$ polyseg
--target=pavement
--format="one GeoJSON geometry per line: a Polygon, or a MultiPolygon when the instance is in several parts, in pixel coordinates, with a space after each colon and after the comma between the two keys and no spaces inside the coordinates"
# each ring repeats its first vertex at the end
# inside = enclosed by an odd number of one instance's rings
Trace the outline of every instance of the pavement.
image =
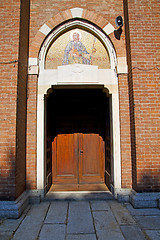
{"type": "Polygon", "coordinates": [[[39,204],[29,205],[28,207],[19,219],[0,219],[0,240],[7,240],[11,239],[16,240],[125,240],[123,239],[132,240],[141,240],[148,239],[160,240],[160,209],[156,208],[140,209],[135,209],[128,203],[120,203],[115,200],[90,200],[85,201],[54,201],[42,202],[39,204]]]}

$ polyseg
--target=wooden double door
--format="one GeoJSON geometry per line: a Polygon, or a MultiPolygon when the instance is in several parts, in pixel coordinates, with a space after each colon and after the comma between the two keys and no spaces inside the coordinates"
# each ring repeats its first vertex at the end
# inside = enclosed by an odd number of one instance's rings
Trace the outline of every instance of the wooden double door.
{"type": "Polygon", "coordinates": [[[74,133],[70,134],[58,134],[54,139],[52,143],[52,183],[55,184],[97,184],[104,183],[105,156],[104,151],[104,143],[103,139],[99,134],[93,133],[74,133]]]}

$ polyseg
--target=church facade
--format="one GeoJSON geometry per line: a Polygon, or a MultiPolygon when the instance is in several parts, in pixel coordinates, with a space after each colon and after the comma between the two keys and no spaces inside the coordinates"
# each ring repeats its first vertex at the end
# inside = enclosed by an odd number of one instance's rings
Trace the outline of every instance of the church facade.
{"type": "Polygon", "coordinates": [[[86,191],[90,192],[103,191],[109,191],[119,201],[130,201],[135,208],[142,207],[158,207],[160,203],[160,73],[160,41],[159,16],[160,2],[156,0],[121,0],[117,2],[108,0],[102,1],[59,1],[17,0],[13,2],[7,1],[1,4],[1,59],[0,63],[1,79],[0,151],[0,215],[10,217],[19,217],[29,201],[40,201],[44,199],[48,192],[71,191],[86,191]]]}

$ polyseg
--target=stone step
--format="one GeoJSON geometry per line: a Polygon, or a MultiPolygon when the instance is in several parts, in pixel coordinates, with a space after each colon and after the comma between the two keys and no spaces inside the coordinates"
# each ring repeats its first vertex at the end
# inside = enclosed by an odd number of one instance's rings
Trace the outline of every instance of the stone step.
{"type": "Polygon", "coordinates": [[[70,200],[74,201],[73,200],[77,201],[80,200],[113,200],[114,198],[111,192],[107,191],[92,191],[94,192],[88,191],[76,191],[72,192],[70,191],[68,192],[51,192],[47,193],[43,201],[48,201],[67,200],[71,201],[70,200]]]}

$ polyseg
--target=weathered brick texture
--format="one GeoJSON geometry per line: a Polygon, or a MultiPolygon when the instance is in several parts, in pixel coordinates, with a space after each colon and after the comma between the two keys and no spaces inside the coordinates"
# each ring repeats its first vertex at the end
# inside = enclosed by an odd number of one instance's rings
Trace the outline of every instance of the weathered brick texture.
{"type": "MultiPolygon", "coordinates": [[[[160,191],[160,173],[159,175],[160,167],[160,147],[159,149],[160,141],[160,94],[159,96],[160,88],[160,70],[159,66],[160,46],[160,28],[158,23],[160,19],[159,11],[160,7],[160,2],[155,0],[143,0],[139,1],[128,0],[128,4],[129,26],[127,34],[127,45],[128,50],[129,78],[130,102],[131,121],[132,141],[132,148],[133,152],[132,159],[134,176],[134,186],[137,191],[160,191]],[[129,41],[129,29],[130,31],[130,44],[129,41]]],[[[127,1],[124,1],[125,6],[127,9],[127,1]]]]}
{"type": "Polygon", "coordinates": [[[118,78],[119,82],[119,91],[120,111],[120,136],[121,142],[120,140],[121,148],[121,152],[122,180],[122,187],[125,188],[131,188],[132,186],[132,171],[131,152],[131,144],[130,127],[130,123],[129,104],[129,97],[128,84],[128,80],[127,75],[122,74],[121,76],[120,74],[118,78]]]}
{"type": "Polygon", "coordinates": [[[0,42],[1,46],[0,51],[1,60],[0,69],[0,82],[1,80],[0,89],[0,103],[1,101],[0,109],[0,124],[0,162],[1,165],[0,170],[0,199],[13,199],[15,195],[15,166],[16,144],[16,110],[17,88],[17,70],[18,68],[17,63],[11,63],[10,61],[18,60],[19,29],[19,23],[20,5],[19,1],[14,1],[14,3],[10,4],[10,1],[1,1],[1,8],[0,35],[1,35],[0,42]]]}
{"type": "Polygon", "coordinates": [[[1,85],[0,84],[1,92],[1,97],[0,134],[0,162],[1,166],[0,171],[0,199],[7,200],[13,200],[19,196],[25,189],[25,148],[26,110],[26,90],[27,72],[28,50],[28,30],[29,26],[28,22],[29,16],[29,1],[22,1],[22,4],[19,0],[11,1],[1,1],[1,17],[2,17],[0,25],[1,43],[1,50],[0,48],[1,60],[0,68],[1,73],[0,77],[1,85]]]}
{"type": "Polygon", "coordinates": [[[37,75],[30,75],[28,79],[28,85],[27,104],[27,144],[26,167],[26,180],[27,188],[30,189],[36,189],[36,178],[37,168],[36,170],[37,162],[37,150],[36,152],[37,146],[37,75]]]}

